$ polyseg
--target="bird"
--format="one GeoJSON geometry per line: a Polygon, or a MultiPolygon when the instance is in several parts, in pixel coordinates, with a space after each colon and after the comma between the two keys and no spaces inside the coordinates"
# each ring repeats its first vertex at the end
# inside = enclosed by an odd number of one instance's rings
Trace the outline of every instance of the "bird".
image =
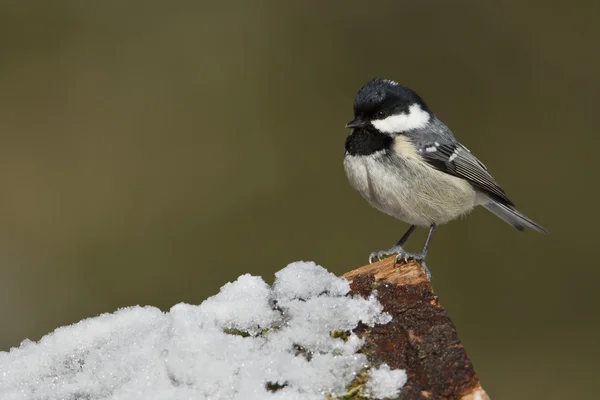
{"type": "Polygon", "coordinates": [[[346,139],[343,163],[349,183],[377,210],[409,224],[409,228],[393,247],[369,254],[369,263],[396,254],[395,263],[412,259],[421,263],[430,278],[430,273],[426,266],[425,261],[434,230],[439,226],[468,213],[477,206],[482,206],[519,231],[530,229],[545,234],[547,230],[517,210],[514,204],[490,174],[485,165],[457,140],[452,132],[431,110],[422,98],[413,90],[390,79],[373,78],[359,90],[354,101],[354,119],[345,125],[351,130],[346,139]],[[417,227],[430,228],[422,251],[418,253],[407,253],[403,246],[417,227]]]}

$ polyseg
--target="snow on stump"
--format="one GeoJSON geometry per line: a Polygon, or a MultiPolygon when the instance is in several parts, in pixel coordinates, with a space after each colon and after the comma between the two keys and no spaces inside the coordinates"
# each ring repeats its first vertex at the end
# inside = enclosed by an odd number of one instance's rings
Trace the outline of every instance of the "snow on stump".
{"type": "Polygon", "coordinates": [[[84,399],[89,400],[180,400],[187,399],[278,400],[444,399],[487,399],[451,322],[441,307],[420,267],[413,263],[394,267],[389,259],[353,271],[339,278],[313,263],[299,262],[291,264],[277,273],[274,284],[270,286],[259,277],[244,275],[222,287],[219,293],[197,306],[179,303],[166,313],[154,307],[131,307],[59,328],[36,343],[27,340],[9,352],[0,352],[0,400],[84,399]]]}

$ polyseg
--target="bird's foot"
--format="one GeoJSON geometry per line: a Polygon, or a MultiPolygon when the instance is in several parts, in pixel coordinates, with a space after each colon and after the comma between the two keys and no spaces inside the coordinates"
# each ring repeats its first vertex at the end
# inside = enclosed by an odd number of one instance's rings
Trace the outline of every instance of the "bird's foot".
{"type": "Polygon", "coordinates": [[[379,261],[389,256],[396,254],[401,254],[405,253],[405,252],[401,246],[395,246],[389,249],[371,253],[369,257],[369,262],[370,264],[376,261],[379,261]]]}
{"type": "Polygon", "coordinates": [[[426,256],[426,253],[420,252],[422,253],[410,253],[403,251],[397,253],[395,260],[395,263],[399,263],[404,260],[404,263],[408,263],[411,260],[417,261],[417,262],[421,263],[425,260],[426,256]]]}
{"type": "Polygon", "coordinates": [[[394,265],[403,262],[407,264],[409,260],[413,260],[418,262],[424,270],[425,274],[426,274],[428,279],[431,280],[431,274],[425,262],[426,254],[425,252],[417,253],[409,253],[405,251],[401,246],[395,246],[389,249],[371,253],[369,257],[369,262],[370,264],[376,261],[379,261],[390,255],[397,254],[394,261],[394,265]]]}
{"type": "Polygon", "coordinates": [[[395,264],[402,262],[407,263],[411,260],[417,261],[423,269],[429,281],[431,281],[431,274],[425,262],[427,252],[415,253],[408,253],[403,251],[403,252],[398,253],[395,259],[395,264]]]}

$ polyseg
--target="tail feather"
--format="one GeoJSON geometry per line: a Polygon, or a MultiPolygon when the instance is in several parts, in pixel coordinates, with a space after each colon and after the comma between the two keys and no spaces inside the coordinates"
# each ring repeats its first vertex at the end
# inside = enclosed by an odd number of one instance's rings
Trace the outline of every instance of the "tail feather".
{"type": "Polygon", "coordinates": [[[543,233],[548,233],[546,229],[533,221],[513,207],[492,200],[483,206],[519,231],[523,231],[527,228],[543,233]]]}

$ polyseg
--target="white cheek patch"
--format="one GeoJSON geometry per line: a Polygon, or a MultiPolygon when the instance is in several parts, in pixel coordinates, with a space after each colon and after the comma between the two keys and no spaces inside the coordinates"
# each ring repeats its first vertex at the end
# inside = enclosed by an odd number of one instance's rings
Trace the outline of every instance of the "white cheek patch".
{"type": "Polygon", "coordinates": [[[393,115],[381,120],[372,120],[371,122],[374,127],[380,131],[386,133],[398,133],[425,127],[430,118],[430,114],[422,109],[418,104],[414,104],[409,107],[408,113],[393,115]]]}

